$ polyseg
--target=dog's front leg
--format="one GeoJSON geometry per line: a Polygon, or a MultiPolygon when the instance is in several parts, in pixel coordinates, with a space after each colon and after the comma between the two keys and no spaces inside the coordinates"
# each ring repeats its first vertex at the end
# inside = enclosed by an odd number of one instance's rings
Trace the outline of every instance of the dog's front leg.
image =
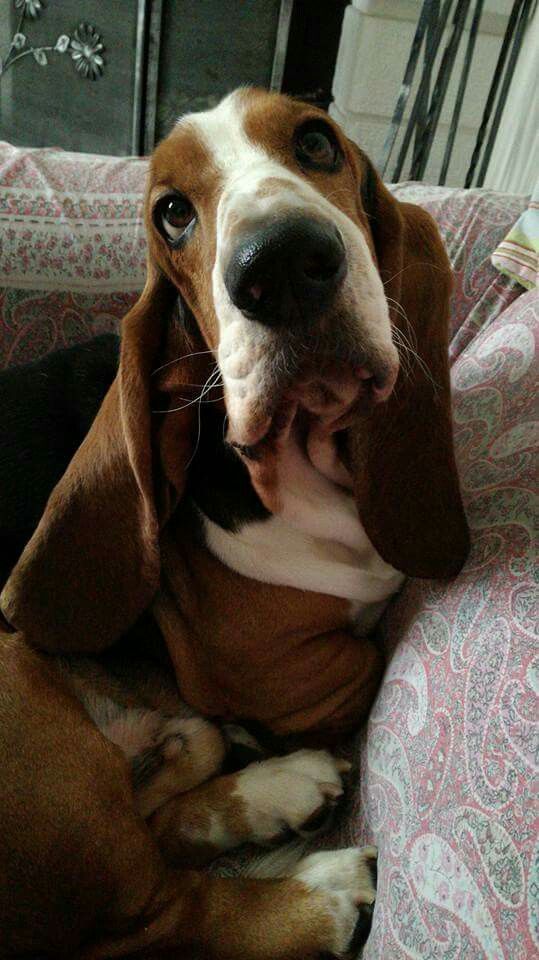
{"type": "Polygon", "coordinates": [[[342,775],[351,768],[347,761],[339,760],[324,750],[299,750],[284,757],[277,757],[250,764],[238,773],[217,777],[188,792],[177,795],[157,810],[149,820],[150,829],[157,840],[166,860],[173,865],[184,863],[202,865],[224,852],[247,842],[267,845],[281,842],[294,834],[311,835],[326,823],[336,802],[343,792],[342,775]]]}
{"type": "Polygon", "coordinates": [[[35,956],[74,960],[103,960],[113,958],[202,957],[206,960],[312,960],[324,951],[339,955],[348,944],[359,913],[356,901],[365,896],[363,872],[356,851],[348,881],[330,863],[305,865],[295,876],[283,880],[237,881],[168,868],[143,820],[136,814],[128,764],[120,751],[102,736],[48,659],[31,650],[18,635],[0,633],[0,754],[3,763],[0,784],[0,958],[35,956]]]}
{"type": "Polygon", "coordinates": [[[230,879],[187,871],[170,875],[168,886],[161,891],[155,916],[147,915],[143,923],[116,939],[108,938],[77,954],[75,960],[161,960],[180,957],[184,960],[316,960],[351,957],[366,940],[375,897],[374,874],[375,853],[372,848],[350,849],[323,852],[303,858],[288,877],[276,879],[230,879]]]}

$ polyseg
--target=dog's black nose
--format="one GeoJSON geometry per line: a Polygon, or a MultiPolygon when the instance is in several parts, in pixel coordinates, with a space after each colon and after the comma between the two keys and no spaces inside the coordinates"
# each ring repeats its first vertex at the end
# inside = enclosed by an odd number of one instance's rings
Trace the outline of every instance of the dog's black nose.
{"type": "Polygon", "coordinates": [[[295,216],[267,224],[241,239],[225,270],[225,285],[232,301],[247,317],[267,323],[287,323],[295,318],[312,319],[328,309],[346,273],[346,256],[343,242],[335,225],[302,216],[295,216]]]}

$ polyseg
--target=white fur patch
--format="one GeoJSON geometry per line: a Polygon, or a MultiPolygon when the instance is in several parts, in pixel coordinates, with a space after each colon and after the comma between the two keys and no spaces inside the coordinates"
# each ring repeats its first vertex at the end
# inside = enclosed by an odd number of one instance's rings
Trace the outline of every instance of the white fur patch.
{"type": "Polygon", "coordinates": [[[248,524],[235,534],[225,530],[204,516],[207,546],[222,562],[242,575],[269,583],[284,585],[343,598],[359,604],[372,604],[387,599],[402,583],[404,576],[383,562],[373,547],[370,563],[339,542],[311,536],[295,528],[279,517],[248,524]]]}
{"type": "Polygon", "coordinates": [[[285,827],[299,831],[305,823],[329,801],[336,800],[343,792],[341,773],[344,769],[344,761],[339,761],[326,751],[318,751],[304,749],[283,757],[276,757],[249,765],[238,776],[238,783],[234,794],[243,800],[246,816],[252,829],[253,839],[258,842],[266,842],[278,837],[285,827]]]}
{"type": "Polygon", "coordinates": [[[304,883],[313,890],[327,891],[331,896],[329,900],[329,908],[335,923],[335,938],[333,949],[337,955],[341,955],[349,946],[358,917],[358,906],[363,905],[371,906],[375,901],[376,893],[368,866],[368,861],[376,859],[376,850],[372,846],[360,849],[353,848],[315,853],[307,856],[299,863],[292,875],[304,883]]]}
{"type": "Polygon", "coordinates": [[[402,574],[383,561],[369,540],[359,520],[353,497],[310,468],[317,481],[317,486],[301,484],[292,487],[289,514],[247,524],[235,532],[225,530],[202,514],[207,546],[223,563],[240,574],[264,582],[293,587],[342,598],[351,602],[351,615],[359,634],[368,632],[381,614],[387,600],[400,586],[404,579],[402,574]]]}

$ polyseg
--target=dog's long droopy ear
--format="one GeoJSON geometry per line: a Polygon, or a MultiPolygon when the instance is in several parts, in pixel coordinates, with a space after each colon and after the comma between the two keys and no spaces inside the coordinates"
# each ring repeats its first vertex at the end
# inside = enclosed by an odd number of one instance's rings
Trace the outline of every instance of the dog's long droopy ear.
{"type": "Polygon", "coordinates": [[[201,344],[193,341],[182,325],[170,320],[178,297],[177,291],[155,266],[150,265],[147,282],[141,297],[124,320],[119,371],[88,434],[50,498],[39,525],[5,587],[0,602],[8,622],[38,647],[52,651],[97,651],[109,645],[132,624],[149,603],[158,586],[160,569],[158,530],[182,492],[185,468],[191,455],[194,405],[168,415],[151,412],[184,405],[184,395],[200,377],[200,355],[179,363],[166,362],[200,350],[201,344]],[[161,374],[153,375],[157,367],[164,365],[161,374]]]}
{"type": "Polygon", "coordinates": [[[451,269],[436,225],[429,214],[416,205],[396,202],[366,158],[355,149],[364,207],[372,233],[378,266],[389,304],[395,340],[402,360],[398,381],[390,400],[358,418],[347,436],[348,455],[360,517],[373,544],[386,561],[408,575],[422,577],[449,577],[460,571],[469,550],[468,530],[461,499],[453,446],[448,355],[449,302],[452,284],[451,269]]]}

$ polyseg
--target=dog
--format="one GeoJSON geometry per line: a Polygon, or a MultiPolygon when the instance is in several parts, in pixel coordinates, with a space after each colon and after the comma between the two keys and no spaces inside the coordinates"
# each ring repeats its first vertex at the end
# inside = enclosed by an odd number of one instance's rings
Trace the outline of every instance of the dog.
{"type": "Polygon", "coordinates": [[[245,841],[276,842],[285,828],[308,832],[341,793],[346,766],[326,750],[303,748],[222,774],[230,738],[259,749],[241,730],[228,734],[213,723],[245,718],[277,737],[333,741],[366,716],[381,676],[382,658],[369,633],[405,575],[446,578],[459,572],[469,547],[453,451],[447,349],[450,268],[434,223],[424,211],[393,199],[362,152],[320,111],[283,96],[241,89],[210,112],[183,117],[152,156],[146,204],[149,251],[147,281],[140,299],[124,321],[119,371],[88,434],[47,503],[42,519],[2,592],[4,698],[0,704],[8,761],[1,789],[11,883],[0,904],[8,956],[39,954],[89,958],[176,955],[259,959],[342,956],[352,948],[361,906],[374,902],[372,849],[313,854],[290,867],[281,878],[228,880],[190,869],[245,841]],[[108,663],[105,651],[136,624],[147,650],[164,641],[177,683],[167,689],[148,665],[136,679],[108,663]],[[22,811],[15,798],[30,796],[22,811]]]}

